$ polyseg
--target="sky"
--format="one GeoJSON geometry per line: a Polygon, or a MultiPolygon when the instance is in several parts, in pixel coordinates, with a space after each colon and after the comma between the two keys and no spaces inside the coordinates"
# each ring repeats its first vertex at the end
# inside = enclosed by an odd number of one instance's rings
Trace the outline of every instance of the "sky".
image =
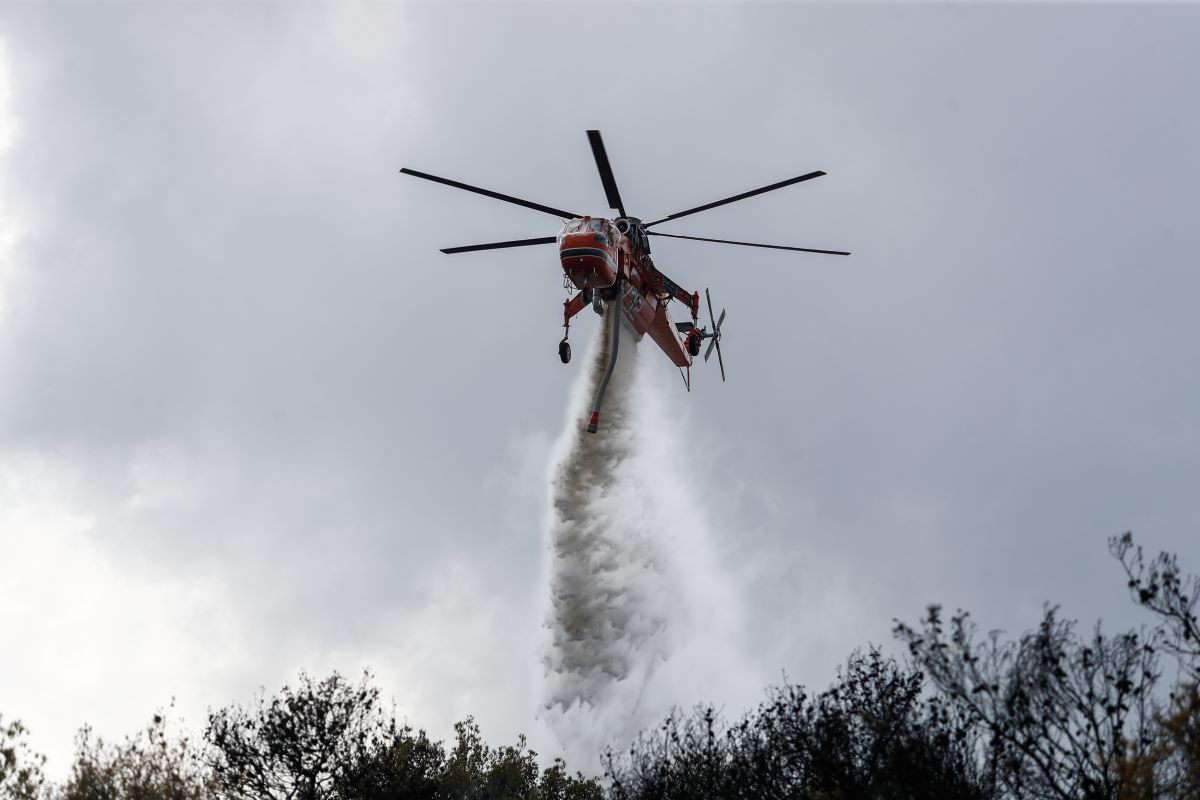
{"type": "MultiPolygon", "coordinates": [[[[681,651],[679,658],[733,664],[722,677],[678,687],[672,703],[715,702],[734,716],[784,676],[820,689],[854,647],[890,643],[893,619],[916,620],[929,602],[970,609],[985,629],[1026,630],[1048,601],[1088,623],[1139,624],[1105,540],[1130,529],[1148,549],[1178,552],[1185,569],[1200,570],[1195,524],[1200,473],[1200,379],[1196,209],[1200,12],[1194,5],[750,4],[0,4],[0,631],[0,715],[24,720],[60,775],[81,723],[119,739],[173,699],[187,727],[201,728],[206,712],[309,673],[374,671],[376,683],[411,723],[444,737],[453,721],[474,713],[490,742],[527,734],[540,753],[562,746],[536,717],[545,689],[548,475],[587,361],[558,363],[563,278],[551,247],[444,256],[438,247],[556,234],[554,218],[398,174],[406,166],[558,207],[609,214],[584,131],[600,128],[628,211],[647,220],[820,168],[827,176],[661,226],[663,232],[852,251],[846,258],[654,239],[657,266],[687,289],[709,288],[725,322],[726,384],[711,365],[696,371],[690,394],[667,360],[644,346],[639,356],[672,435],[653,484],[675,498],[684,486],[724,597],[736,608],[736,637],[681,651]]],[[[586,312],[571,332],[581,355],[601,323],[586,312]]]]}

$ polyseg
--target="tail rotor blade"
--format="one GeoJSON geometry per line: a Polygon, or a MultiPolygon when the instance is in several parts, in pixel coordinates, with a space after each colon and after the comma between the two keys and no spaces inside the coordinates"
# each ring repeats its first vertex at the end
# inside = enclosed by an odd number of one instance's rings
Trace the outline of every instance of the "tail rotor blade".
{"type": "Polygon", "coordinates": [[[708,361],[715,348],[720,366],[723,383],[726,380],[722,354],[719,342],[721,337],[721,327],[725,320],[727,311],[723,308],[720,317],[716,318],[712,307],[710,290],[706,288],[705,292],[710,318],[710,322],[713,326],[713,331],[709,335],[711,339],[709,344],[704,354],[704,361],[708,361]]]}

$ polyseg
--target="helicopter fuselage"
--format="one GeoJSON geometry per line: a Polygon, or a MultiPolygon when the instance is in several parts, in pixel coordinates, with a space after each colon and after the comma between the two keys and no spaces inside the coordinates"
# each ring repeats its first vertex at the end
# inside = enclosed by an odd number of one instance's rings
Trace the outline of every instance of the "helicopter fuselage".
{"type": "Polygon", "coordinates": [[[645,238],[638,221],[622,219],[616,221],[586,216],[570,220],[558,237],[559,255],[563,270],[570,282],[584,294],[597,293],[607,303],[618,302],[622,316],[638,337],[648,334],[676,366],[687,367],[693,362],[686,345],[687,339],[673,321],[667,307],[672,299],[680,300],[689,308],[694,325],[699,313],[699,295],[684,292],[654,266],[645,238]]]}

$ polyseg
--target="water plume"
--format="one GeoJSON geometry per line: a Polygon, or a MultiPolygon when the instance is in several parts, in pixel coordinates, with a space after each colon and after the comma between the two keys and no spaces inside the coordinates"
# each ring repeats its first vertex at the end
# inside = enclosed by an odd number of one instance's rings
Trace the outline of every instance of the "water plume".
{"type": "Polygon", "coordinates": [[[683,457],[670,431],[673,421],[664,406],[664,370],[648,374],[633,334],[622,324],[619,359],[607,389],[599,433],[584,432],[593,393],[608,364],[610,318],[606,320],[591,343],[590,364],[573,386],[566,425],[551,457],[550,502],[546,520],[549,595],[548,636],[542,660],[547,677],[541,718],[549,724],[572,764],[595,769],[601,749],[610,742],[622,746],[675,705],[708,700],[728,662],[733,604],[711,557],[705,518],[688,480],[683,457]]]}

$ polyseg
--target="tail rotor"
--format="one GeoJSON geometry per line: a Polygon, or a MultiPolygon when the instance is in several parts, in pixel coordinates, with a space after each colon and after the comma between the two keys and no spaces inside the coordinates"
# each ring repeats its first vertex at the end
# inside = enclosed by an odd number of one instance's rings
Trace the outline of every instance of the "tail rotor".
{"type": "Polygon", "coordinates": [[[704,359],[707,363],[715,347],[717,354],[723,382],[726,378],[723,364],[723,360],[720,346],[721,328],[726,316],[726,312],[723,308],[719,318],[714,319],[714,314],[709,291],[706,287],[706,296],[710,318],[713,329],[708,335],[711,341],[706,350],[704,355],[704,359]]]}

